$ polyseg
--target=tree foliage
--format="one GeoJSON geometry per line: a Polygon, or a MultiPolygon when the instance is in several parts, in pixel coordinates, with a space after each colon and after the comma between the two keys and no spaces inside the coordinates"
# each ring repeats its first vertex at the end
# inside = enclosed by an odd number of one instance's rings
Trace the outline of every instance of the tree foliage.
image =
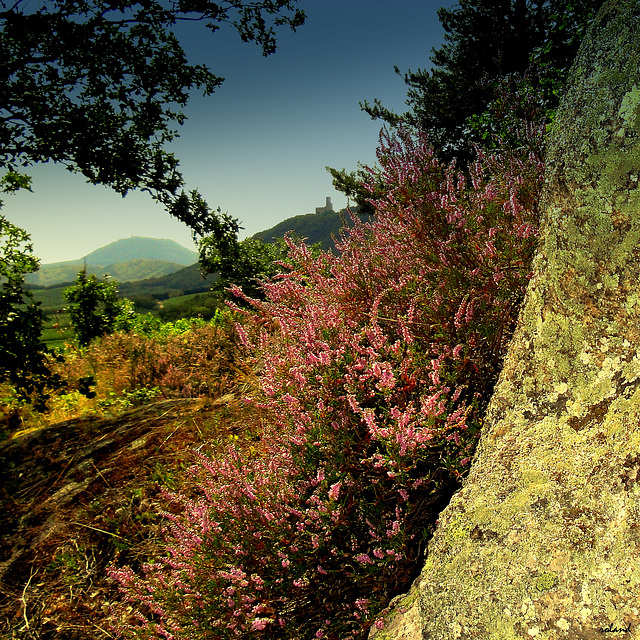
{"type": "Polygon", "coordinates": [[[197,192],[185,193],[177,159],[164,148],[177,134],[175,127],[186,120],[183,110],[193,89],[211,95],[223,80],[203,65],[189,63],[175,27],[180,23],[201,22],[211,33],[226,24],[236,29],[243,41],[255,41],[266,56],[276,50],[276,29],[287,26],[294,29],[304,22],[304,13],[294,7],[298,0],[225,0],[217,3],[206,0],[15,0],[0,0],[0,165],[9,171],[38,162],[56,161],[85,176],[90,183],[109,186],[123,195],[135,187],[148,191],[168,208],[171,213],[193,227],[210,210],[197,192]]]}
{"type": "Polygon", "coordinates": [[[64,297],[70,304],[68,310],[73,328],[77,339],[80,346],[86,346],[95,338],[110,333],[118,329],[127,329],[127,319],[133,317],[133,304],[126,299],[122,300],[118,298],[117,283],[107,278],[100,280],[94,275],[87,275],[86,268],[79,272],[75,284],[64,291],[64,297]]]}
{"type": "MultiPolygon", "coordinates": [[[[186,192],[176,157],[165,148],[177,135],[176,127],[185,121],[184,109],[193,90],[210,96],[224,81],[205,66],[189,62],[177,34],[178,23],[200,22],[213,33],[225,24],[235,29],[243,41],[254,41],[266,56],[276,51],[276,31],[283,27],[298,28],[305,20],[304,12],[296,8],[297,0],[226,0],[219,2],[196,0],[60,0],[12,1],[0,0],[0,167],[7,171],[2,180],[7,192],[16,190],[26,178],[17,171],[34,163],[55,161],[84,176],[90,183],[106,185],[123,195],[136,187],[148,192],[175,216],[190,226],[196,237],[214,234],[219,259],[230,271],[241,248],[236,235],[240,225],[232,217],[215,214],[197,191],[186,192]]],[[[109,328],[117,311],[106,284],[85,278],[69,295],[80,296],[73,307],[78,338],[82,345],[109,328]]],[[[4,303],[21,297],[12,293],[4,303]]]]}
{"type": "MultiPolygon", "coordinates": [[[[34,402],[37,408],[43,407],[47,397],[46,388],[52,382],[51,373],[47,365],[47,351],[41,340],[42,327],[44,316],[39,304],[24,287],[25,276],[38,270],[39,262],[33,254],[33,250],[29,235],[22,229],[9,222],[4,216],[0,215],[0,382],[7,382],[12,385],[19,398],[34,402]]],[[[4,190],[13,190],[19,186],[27,186],[27,183],[15,174],[3,182],[4,190]]]]}
{"type": "MultiPolygon", "coordinates": [[[[340,170],[330,167],[326,167],[327,171],[331,174],[333,187],[355,202],[361,212],[365,214],[372,215],[375,213],[375,209],[369,201],[370,195],[369,191],[363,188],[363,183],[368,181],[370,176],[362,166],[354,172],[349,172],[345,169],[340,170]]],[[[380,195],[385,185],[378,185],[377,193],[380,195]]]]}
{"type": "MultiPolygon", "coordinates": [[[[260,282],[276,275],[279,270],[278,263],[286,257],[287,249],[284,241],[280,240],[270,243],[264,242],[260,239],[248,238],[238,242],[235,235],[226,237],[215,231],[200,239],[198,243],[200,265],[204,275],[217,273],[221,276],[212,287],[214,291],[223,292],[225,288],[232,284],[240,286],[252,296],[260,296],[260,282]]],[[[218,214],[225,216],[229,214],[218,214]]]]}
{"type": "Polygon", "coordinates": [[[427,133],[441,158],[467,160],[473,155],[474,132],[468,126],[468,119],[485,113],[490,102],[494,100],[494,83],[502,77],[529,74],[533,83],[541,89],[541,100],[547,112],[553,111],[558,104],[567,73],[587,27],[604,0],[461,0],[451,8],[439,8],[438,15],[445,33],[445,42],[440,48],[431,50],[431,69],[420,69],[401,74],[408,88],[407,104],[411,110],[401,116],[386,109],[377,99],[373,104],[363,103],[363,108],[370,116],[392,122],[407,120],[427,133]]]}

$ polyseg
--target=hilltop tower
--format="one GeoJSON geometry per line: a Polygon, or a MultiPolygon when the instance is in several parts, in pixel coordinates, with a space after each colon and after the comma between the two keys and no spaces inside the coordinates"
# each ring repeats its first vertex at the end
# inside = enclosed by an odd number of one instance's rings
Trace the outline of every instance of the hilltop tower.
{"type": "Polygon", "coordinates": [[[333,211],[333,207],[331,197],[326,197],[326,203],[324,207],[317,207],[315,211],[316,213],[317,214],[329,211],[333,211]]]}

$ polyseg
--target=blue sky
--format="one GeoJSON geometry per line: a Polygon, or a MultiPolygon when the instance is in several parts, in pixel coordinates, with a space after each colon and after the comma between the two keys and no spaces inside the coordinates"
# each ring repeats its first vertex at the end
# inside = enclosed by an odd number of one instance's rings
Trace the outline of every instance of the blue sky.
{"type": "MultiPolygon", "coordinates": [[[[403,70],[428,67],[431,48],[442,43],[442,31],[436,9],[455,4],[445,0],[303,0],[298,4],[307,12],[307,23],[295,32],[281,32],[277,53],[264,59],[255,45],[242,43],[234,32],[221,30],[212,36],[195,27],[186,34],[185,45],[192,62],[205,63],[217,74],[227,79],[215,94],[206,99],[195,95],[186,110],[188,120],[169,149],[176,154],[189,189],[197,188],[212,206],[218,206],[240,220],[244,228],[243,237],[266,229],[286,218],[311,212],[331,197],[335,208],[344,208],[347,199],[334,190],[325,166],[355,169],[358,162],[373,164],[380,125],[360,110],[358,102],[380,98],[384,105],[403,112],[407,88],[394,70],[394,64],[403,70]]],[[[3,214],[31,234],[36,255],[45,263],[76,259],[110,242],[133,235],[173,239],[193,249],[189,228],[171,217],[147,195],[133,192],[124,198],[104,188],[86,184],[83,178],[54,165],[32,167],[33,192],[6,197],[3,214]]]]}

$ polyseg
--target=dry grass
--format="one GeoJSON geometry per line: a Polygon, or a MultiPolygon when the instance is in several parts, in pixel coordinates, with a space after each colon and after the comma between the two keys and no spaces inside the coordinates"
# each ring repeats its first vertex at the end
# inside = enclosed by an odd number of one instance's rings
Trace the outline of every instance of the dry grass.
{"type": "Polygon", "coordinates": [[[115,637],[109,627],[110,602],[118,595],[104,571],[109,564],[136,566],[153,556],[162,522],[158,514],[165,506],[159,487],[179,484],[191,462],[194,448],[220,448],[240,434],[254,439],[259,434],[261,415],[233,394],[212,403],[202,399],[166,400],[154,402],[114,418],[87,417],[52,425],[0,444],[0,614],[0,634],[2,638],[90,640],[102,640],[115,637]]]}
{"type": "MultiPolygon", "coordinates": [[[[116,588],[105,572],[109,565],[137,567],[158,552],[163,509],[167,509],[160,487],[174,488],[181,484],[194,459],[193,450],[212,452],[226,447],[231,441],[251,443],[260,438],[262,412],[243,399],[255,390],[254,364],[243,359],[231,321],[224,326],[203,326],[189,335],[157,339],[126,334],[111,336],[83,351],[71,355],[64,366],[69,379],[90,374],[95,376],[97,396],[90,400],[72,389],[53,398],[48,411],[41,415],[24,406],[5,404],[0,413],[4,434],[12,436],[0,442],[0,637],[4,639],[104,640],[116,637],[110,628],[111,602],[118,597],[116,588]],[[189,398],[184,389],[194,390],[189,398]]],[[[9,396],[0,389],[0,398],[9,396]]]]}

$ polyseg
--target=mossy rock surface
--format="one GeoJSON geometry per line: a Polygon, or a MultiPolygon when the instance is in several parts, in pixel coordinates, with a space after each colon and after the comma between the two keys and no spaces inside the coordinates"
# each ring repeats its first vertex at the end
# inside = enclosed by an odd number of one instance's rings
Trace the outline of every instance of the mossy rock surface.
{"type": "Polygon", "coordinates": [[[543,208],[542,240],[520,320],[487,416],[480,447],[465,485],[441,515],[418,586],[422,635],[387,635],[396,640],[476,640],[487,639],[590,640],[640,637],[640,269],[640,1],[616,0],[606,2],[582,47],[551,136],[543,208]]]}

